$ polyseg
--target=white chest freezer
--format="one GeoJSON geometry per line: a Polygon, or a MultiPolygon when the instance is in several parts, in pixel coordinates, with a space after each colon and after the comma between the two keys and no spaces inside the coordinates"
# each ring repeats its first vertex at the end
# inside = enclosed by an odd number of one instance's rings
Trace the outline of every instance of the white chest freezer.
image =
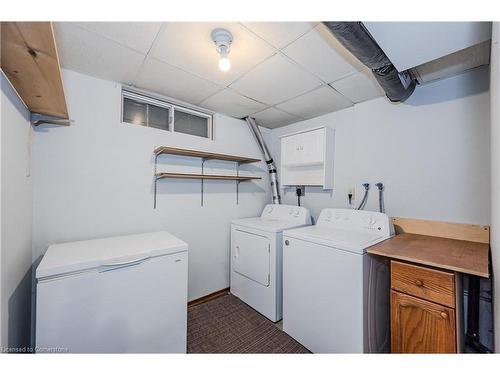
{"type": "Polygon", "coordinates": [[[187,289],[188,245],[167,232],[150,233],[53,245],[49,247],[36,271],[37,286],[36,311],[36,344],[38,352],[103,353],[185,353],[187,328],[187,289]]]}

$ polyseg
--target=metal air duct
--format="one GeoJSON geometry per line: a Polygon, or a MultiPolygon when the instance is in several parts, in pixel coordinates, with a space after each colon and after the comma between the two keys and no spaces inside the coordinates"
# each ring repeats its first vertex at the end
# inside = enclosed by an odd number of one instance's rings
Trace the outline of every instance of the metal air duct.
{"type": "Polygon", "coordinates": [[[273,204],[281,204],[281,198],[279,192],[279,185],[276,166],[274,161],[270,154],[259,128],[255,121],[255,119],[250,117],[246,117],[245,119],[255,137],[256,140],[263,153],[268,169],[269,173],[272,192],[272,200],[273,204]]]}
{"type": "Polygon", "coordinates": [[[416,82],[407,70],[400,74],[361,22],[323,22],[335,38],[361,62],[371,70],[380,85],[385,92],[388,99],[393,102],[403,102],[410,97],[416,86],[416,82]]]}

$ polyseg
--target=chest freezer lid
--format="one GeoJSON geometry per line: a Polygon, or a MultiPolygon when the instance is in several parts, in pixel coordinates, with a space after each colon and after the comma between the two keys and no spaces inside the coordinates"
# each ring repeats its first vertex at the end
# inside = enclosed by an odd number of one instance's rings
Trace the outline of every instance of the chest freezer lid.
{"type": "Polygon", "coordinates": [[[46,277],[100,267],[101,266],[144,260],[150,257],[176,253],[188,250],[188,245],[176,237],[165,231],[89,240],[50,245],[36,270],[36,278],[46,277]]]}

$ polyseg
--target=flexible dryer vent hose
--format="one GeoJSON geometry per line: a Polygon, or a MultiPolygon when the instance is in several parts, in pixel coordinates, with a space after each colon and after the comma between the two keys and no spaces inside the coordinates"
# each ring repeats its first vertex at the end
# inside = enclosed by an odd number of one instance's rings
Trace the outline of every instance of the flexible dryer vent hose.
{"type": "Polygon", "coordinates": [[[335,38],[362,63],[369,68],[380,85],[385,92],[388,99],[393,102],[403,102],[411,96],[415,89],[416,83],[408,71],[398,72],[398,71],[361,22],[322,22],[335,38]]]}
{"type": "Polygon", "coordinates": [[[274,161],[270,154],[259,128],[255,120],[250,117],[246,117],[245,119],[255,137],[256,140],[263,154],[268,168],[270,179],[272,194],[272,204],[281,204],[281,199],[279,191],[279,186],[277,173],[277,169],[274,161]]]}

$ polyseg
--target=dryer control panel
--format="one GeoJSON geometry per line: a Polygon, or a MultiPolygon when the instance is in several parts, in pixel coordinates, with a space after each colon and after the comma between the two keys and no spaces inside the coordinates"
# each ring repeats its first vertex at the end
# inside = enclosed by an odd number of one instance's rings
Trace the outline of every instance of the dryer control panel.
{"type": "Polygon", "coordinates": [[[389,237],[394,234],[394,228],[391,220],[388,215],[378,212],[359,210],[347,209],[327,208],[322,210],[318,219],[317,224],[319,226],[327,226],[332,228],[336,228],[352,230],[356,230],[380,233],[383,236],[389,237]]]}
{"type": "Polygon", "coordinates": [[[269,204],[265,206],[265,207],[261,215],[261,219],[272,220],[281,220],[288,221],[301,224],[311,224],[311,216],[309,211],[307,208],[298,206],[288,205],[269,204]]]}

